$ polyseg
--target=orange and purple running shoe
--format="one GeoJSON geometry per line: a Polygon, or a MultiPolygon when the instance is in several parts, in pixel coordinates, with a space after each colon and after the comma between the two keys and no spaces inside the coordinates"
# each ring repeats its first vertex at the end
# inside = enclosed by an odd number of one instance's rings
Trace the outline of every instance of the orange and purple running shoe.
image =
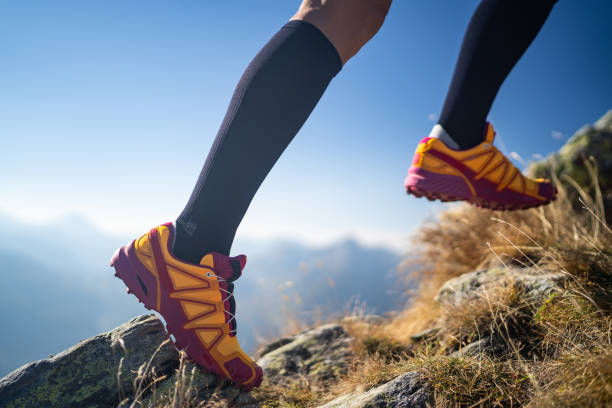
{"type": "Polygon", "coordinates": [[[237,385],[247,390],[259,386],[262,380],[262,371],[241,348],[236,337],[237,332],[232,282],[239,278],[246,263],[245,255],[230,257],[213,252],[204,256],[199,265],[181,261],[174,256],[171,249],[174,232],[173,223],[166,223],[154,228],[128,245],[117,250],[111,261],[117,276],[126,284],[128,293],[133,293],[147,308],[158,311],[165,320],[168,333],[173,336],[176,347],[185,351],[192,360],[207,370],[229,379],[237,385]]]}
{"type": "Polygon", "coordinates": [[[487,123],[485,130],[485,140],[474,148],[463,150],[455,150],[448,147],[438,136],[444,131],[440,125],[435,126],[430,136],[423,139],[418,146],[405,183],[406,193],[432,200],[438,199],[442,201],[467,201],[479,207],[497,210],[508,210],[525,209],[547,204],[556,198],[556,188],[547,180],[526,178],[493,144],[495,132],[491,124],[487,123]]]}

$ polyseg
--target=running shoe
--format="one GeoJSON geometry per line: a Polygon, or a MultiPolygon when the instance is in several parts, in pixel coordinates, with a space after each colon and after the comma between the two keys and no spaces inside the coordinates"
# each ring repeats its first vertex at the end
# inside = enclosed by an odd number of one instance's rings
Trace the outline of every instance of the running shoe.
{"type": "Polygon", "coordinates": [[[444,131],[440,125],[436,125],[430,136],[425,138],[419,143],[405,182],[406,193],[432,200],[438,199],[442,201],[467,201],[479,207],[497,210],[510,210],[525,209],[547,204],[556,198],[556,189],[548,180],[527,178],[493,145],[495,132],[491,124],[487,123],[485,130],[485,140],[474,148],[463,150],[450,149],[439,137],[444,131]]]}
{"type": "Polygon", "coordinates": [[[247,391],[260,385],[263,372],[241,348],[236,338],[237,330],[232,282],[239,278],[246,263],[246,256],[229,257],[212,251],[202,258],[199,265],[181,261],[173,255],[171,247],[174,235],[173,223],[167,223],[154,228],[128,245],[117,250],[111,261],[117,276],[126,284],[128,293],[134,294],[147,308],[159,312],[166,321],[166,327],[177,348],[185,351],[190,358],[204,368],[230,380],[247,391]]]}

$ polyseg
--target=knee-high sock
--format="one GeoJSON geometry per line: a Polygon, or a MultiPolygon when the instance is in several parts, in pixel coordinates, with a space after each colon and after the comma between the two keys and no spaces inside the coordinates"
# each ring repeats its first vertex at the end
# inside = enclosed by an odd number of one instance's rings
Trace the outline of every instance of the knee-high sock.
{"type": "Polygon", "coordinates": [[[557,0],[483,0],[475,12],[466,31],[460,53],[450,86],[440,117],[439,122],[459,148],[467,149],[475,146],[484,140],[484,125],[491,106],[502,83],[536,36],[557,0]]]}
{"type": "Polygon", "coordinates": [[[211,251],[229,254],[235,233],[251,201],[267,174],[308,117],[333,77],[340,71],[342,64],[337,51],[324,34],[311,24],[301,21],[290,21],[269,41],[248,66],[237,86],[227,112],[188,203],[176,221],[175,255],[186,261],[198,263],[203,255],[211,251]]]}

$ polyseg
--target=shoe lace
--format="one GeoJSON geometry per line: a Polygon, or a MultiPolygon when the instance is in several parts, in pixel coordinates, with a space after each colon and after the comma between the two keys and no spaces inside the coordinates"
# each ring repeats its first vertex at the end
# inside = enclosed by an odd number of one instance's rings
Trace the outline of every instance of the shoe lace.
{"type": "MultiPolygon", "coordinates": [[[[229,333],[232,334],[237,334],[236,323],[237,322],[235,312],[236,312],[235,307],[235,302],[230,302],[230,310],[224,307],[224,312],[230,316],[230,318],[227,322],[230,328],[229,333]],[[234,322],[234,326],[232,326],[232,322],[234,322]]],[[[224,282],[228,283],[228,288],[231,290],[222,289],[224,288],[219,287],[219,290],[227,295],[224,301],[228,301],[233,298],[235,300],[233,292],[233,285],[229,281],[218,276],[216,276],[217,280],[221,282],[224,282]]]]}
{"type": "Polygon", "coordinates": [[[504,171],[499,181],[499,185],[497,187],[497,192],[502,190],[512,183],[517,176],[520,178],[523,190],[525,186],[524,178],[522,174],[505,155],[498,150],[495,146],[488,144],[486,147],[493,150],[493,155],[476,176],[475,179],[480,179],[492,173],[500,167],[504,165],[504,171]]]}

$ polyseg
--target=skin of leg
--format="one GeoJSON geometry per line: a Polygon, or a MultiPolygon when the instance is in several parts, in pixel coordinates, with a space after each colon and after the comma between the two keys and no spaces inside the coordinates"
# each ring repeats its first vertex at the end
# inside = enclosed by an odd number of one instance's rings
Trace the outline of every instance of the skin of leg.
{"type": "Polygon", "coordinates": [[[379,30],[383,23],[393,0],[303,0],[297,12],[291,19],[305,21],[312,24],[324,33],[337,50],[343,64],[355,55],[379,30]]]}

